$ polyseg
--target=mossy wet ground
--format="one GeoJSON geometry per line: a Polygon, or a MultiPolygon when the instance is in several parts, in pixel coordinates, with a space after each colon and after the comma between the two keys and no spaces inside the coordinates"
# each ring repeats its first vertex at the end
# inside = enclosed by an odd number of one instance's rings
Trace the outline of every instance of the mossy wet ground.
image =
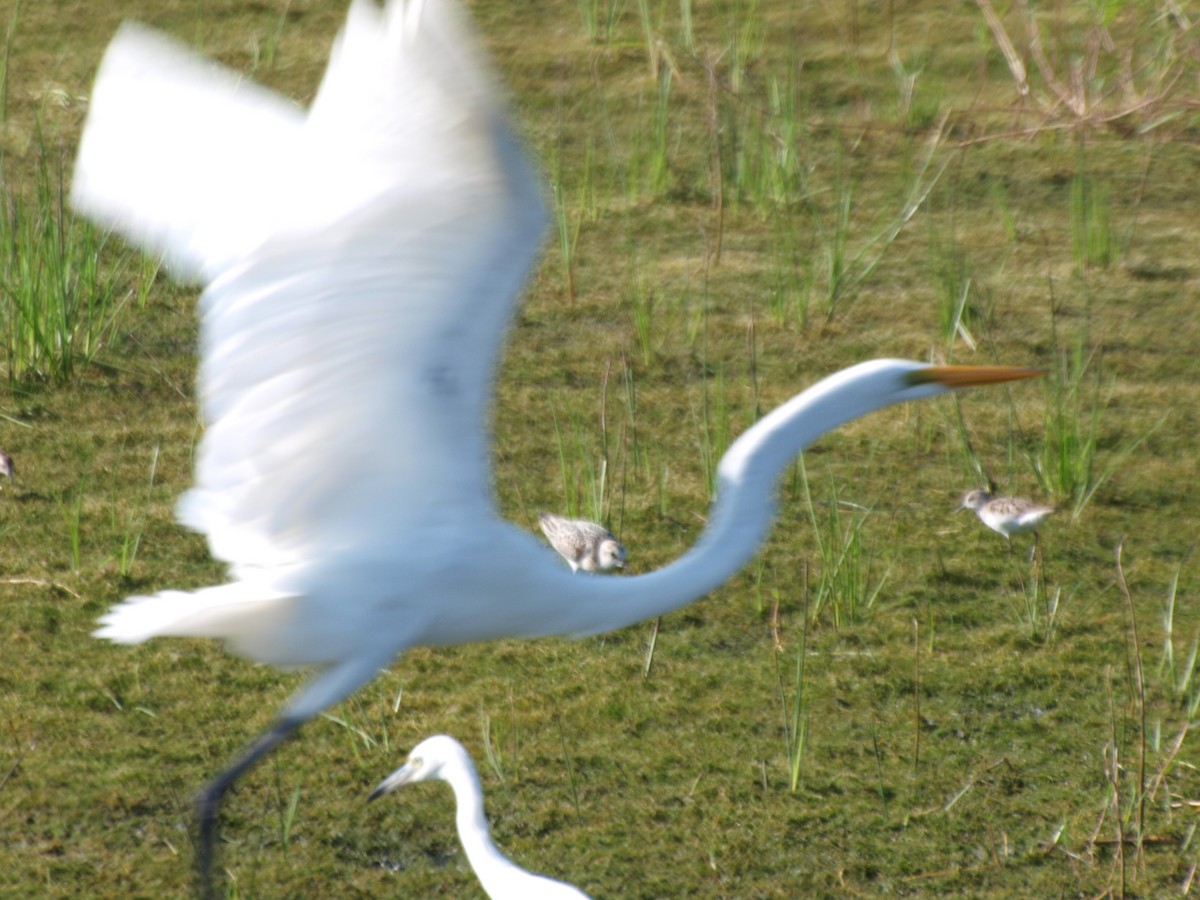
{"type": "MultiPolygon", "coordinates": [[[[878,413],[826,437],[805,456],[811,511],[797,469],[783,479],[779,521],[759,560],[707,599],[663,619],[647,678],[648,623],[600,637],[415,650],[243,780],[227,805],[222,835],[231,897],[477,895],[453,833],[448,792],[430,785],[366,807],[365,795],[423,736],[444,731],[463,739],[480,764],[497,842],[523,865],[576,883],[598,897],[785,897],[833,895],[1160,896],[1189,887],[1199,855],[1193,834],[1200,789],[1187,665],[1197,634],[1197,304],[1200,294],[1195,38],[1142,6],[1119,3],[1089,88],[1095,114],[1073,116],[1030,64],[1032,93],[1022,98],[976,4],[580,3],[471,4],[530,144],[563,195],[571,274],[554,234],[513,327],[496,394],[494,484],[504,514],[533,531],[540,508],[603,517],[629,548],[633,572],[664,564],[693,542],[705,523],[712,458],[758,415],[826,373],[874,355],[1036,365],[1058,370],[1076,349],[1089,361],[1076,400],[1103,482],[1080,511],[1038,476],[1054,379],[878,413]],[[1067,507],[1043,529],[1038,565],[953,505],[981,480],[1067,507]],[[830,547],[860,518],[860,559],[872,605],[836,627],[831,605],[813,614],[830,547]],[[938,305],[968,282],[971,345],[940,330],[938,305]],[[803,646],[806,743],[793,790],[788,748],[803,646]],[[1078,229],[1104,230],[1115,248],[1108,261],[1080,258],[1078,229]],[[1104,210],[1073,220],[1072,189],[1101,184],[1104,210]],[[1138,107],[1119,86],[1125,49],[1141,96],[1162,102],[1138,107]],[[901,230],[887,236],[918,185],[928,192],[901,230]],[[1179,56],[1179,78],[1156,81],[1151,63],[1179,56]],[[1163,614],[1177,576],[1171,633],[1163,614]]],[[[15,457],[19,481],[0,490],[0,896],[180,896],[189,889],[191,794],[268,721],[304,676],[251,665],[208,643],[173,640],[125,649],[91,639],[96,616],[126,595],[219,582],[202,540],[172,523],[172,501],[187,485],[199,428],[194,401],[195,293],[158,277],[144,304],[130,303],[97,358],[67,381],[25,378],[0,387],[0,445],[15,457]]],[[[138,17],[305,103],[313,95],[344,3],[163,3],[2,5],[13,28],[5,74],[4,189],[27,199],[38,154],[73,153],[99,54],[122,18],[138,17]]],[[[1049,62],[1064,74],[1089,53],[1094,5],[1069,3],[1039,21],[1049,62]]],[[[1003,18],[1020,52],[1028,54],[1025,24],[1016,8],[1003,18]]]]}

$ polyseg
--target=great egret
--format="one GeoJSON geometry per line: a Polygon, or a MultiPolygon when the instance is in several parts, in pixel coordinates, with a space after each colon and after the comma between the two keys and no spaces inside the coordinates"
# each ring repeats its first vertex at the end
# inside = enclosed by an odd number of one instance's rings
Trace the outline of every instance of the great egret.
{"type": "Polygon", "coordinates": [[[11,456],[0,450],[0,475],[6,477],[10,480],[14,479],[15,473],[14,465],[11,456]]]}
{"type": "Polygon", "coordinates": [[[965,493],[956,512],[966,509],[974,510],[978,517],[986,526],[1011,540],[1011,535],[1037,531],[1047,517],[1057,511],[1056,506],[1036,503],[1026,498],[997,496],[985,490],[975,489],[965,493]]]}
{"type": "Polygon", "coordinates": [[[199,399],[207,427],[197,452],[195,483],[176,508],[180,522],[206,534],[212,554],[230,564],[230,583],[199,590],[130,598],[104,615],[96,635],[126,644],[169,635],[223,639],[234,652],[267,663],[320,669],[258,739],[197,796],[197,862],[202,889],[211,893],[217,816],[222,796],[235,780],[318,712],[350,695],[407,648],[516,636],[589,635],[661,615],[713,591],[752,558],[772,523],[775,478],[803,447],[833,427],[884,406],[973,385],[1029,377],[1031,369],[942,367],[892,360],[867,361],[824,380],[768,414],[735,443],[719,464],[719,495],[700,543],[676,562],[653,573],[618,579],[572,577],[533,536],[497,518],[490,484],[488,406],[495,364],[523,282],[538,253],[547,217],[536,173],[512,132],[475,39],[451,0],[392,1],[383,12],[366,0],[353,0],[323,81],[308,113],[139,26],[123,24],[100,66],[76,167],[71,199],[78,210],[165,257],[174,271],[203,281],[199,399]]]}
{"type": "Polygon", "coordinates": [[[589,572],[608,572],[626,565],[626,549],[605,527],[591,521],[565,518],[543,511],[539,516],[540,527],[552,546],[569,564],[573,572],[582,569],[589,572]]]}
{"type": "Polygon", "coordinates": [[[404,785],[429,780],[446,781],[454,791],[456,805],[456,826],[460,841],[471,866],[488,896],[497,900],[587,900],[587,895],[574,886],[521,869],[500,852],[490,838],[488,823],[484,813],[482,788],[477,771],[468,752],[456,739],[447,735],[436,735],[421,742],[412,750],[406,763],[381,782],[368,798],[372,801],[404,785]]]}

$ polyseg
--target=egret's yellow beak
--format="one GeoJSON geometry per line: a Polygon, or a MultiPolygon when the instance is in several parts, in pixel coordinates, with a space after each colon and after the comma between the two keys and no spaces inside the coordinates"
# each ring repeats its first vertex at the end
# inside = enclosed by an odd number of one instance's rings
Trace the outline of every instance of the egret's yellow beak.
{"type": "Polygon", "coordinates": [[[1026,367],[949,365],[951,366],[932,366],[914,371],[906,377],[914,385],[934,383],[955,389],[1037,377],[1046,374],[1046,370],[1026,367]]]}

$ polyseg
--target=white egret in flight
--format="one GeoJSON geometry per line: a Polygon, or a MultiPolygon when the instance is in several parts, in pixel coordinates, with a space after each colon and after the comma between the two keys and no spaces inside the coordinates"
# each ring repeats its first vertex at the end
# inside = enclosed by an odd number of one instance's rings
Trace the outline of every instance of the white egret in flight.
{"type": "Polygon", "coordinates": [[[177,505],[180,522],[206,534],[212,553],[229,564],[230,582],[201,590],[130,598],[103,617],[97,635],[128,644],[163,635],[218,638],[244,657],[281,666],[313,666],[317,673],[283,708],[276,723],[198,794],[197,862],[202,890],[209,893],[220,799],[237,778],[311,718],[365,684],[407,648],[511,637],[595,634],[666,613],[711,592],[751,560],[771,526],[776,477],[801,449],[824,432],[874,409],[959,388],[1034,375],[1025,369],[939,367],[887,359],[864,363],[836,374],[790,400],[746,431],[719,463],[719,494],[701,541],[678,561],[654,573],[622,578],[574,578],[536,538],[498,518],[489,477],[489,400],[496,362],[522,286],[538,254],[547,217],[536,171],[515,137],[475,39],[452,0],[353,2],[318,93],[307,112],[139,26],[122,25],[100,66],[76,166],[71,200],[79,211],[164,257],[174,272],[203,282],[198,396],[206,429],[197,451],[195,485],[177,505]]]}
{"type": "Polygon", "coordinates": [[[456,739],[447,735],[436,735],[421,742],[412,750],[405,765],[395,771],[377,786],[368,799],[373,800],[404,785],[429,780],[440,780],[448,783],[453,790],[456,804],[456,825],[460,841],[470,864],[485,891],[492,900],[587,900],[587,895],[574,886],[521,869],[503,854],[491,840],[484,810],[482,789],[478,773],[468,752],[456,739]]]}

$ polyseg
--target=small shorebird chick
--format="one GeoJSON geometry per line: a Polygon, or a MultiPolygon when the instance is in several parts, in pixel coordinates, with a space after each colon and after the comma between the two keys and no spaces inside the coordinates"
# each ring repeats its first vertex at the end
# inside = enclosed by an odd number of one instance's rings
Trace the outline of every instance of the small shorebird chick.
{"type": "Polygon", "coordinates": [[[569,519],[544,512],[539,515],[540,526],[552,546],[569,564],[573,571],[606,572],[626,566],[626,550],[616,538],[603,526],[587,520],[569,519]]]}
{"type": "Polygon", "coordinates": [[[1038,504],[1025,498],[997,496],[985,490],[974,489],[965,493],[956,512],[966,509],[974,510],[981,521],[990,528],[1010,539],[1012,535],[1032,531],[1036,534],[1043,521],[1057,509],[1054,505],[1038,504]]]}

